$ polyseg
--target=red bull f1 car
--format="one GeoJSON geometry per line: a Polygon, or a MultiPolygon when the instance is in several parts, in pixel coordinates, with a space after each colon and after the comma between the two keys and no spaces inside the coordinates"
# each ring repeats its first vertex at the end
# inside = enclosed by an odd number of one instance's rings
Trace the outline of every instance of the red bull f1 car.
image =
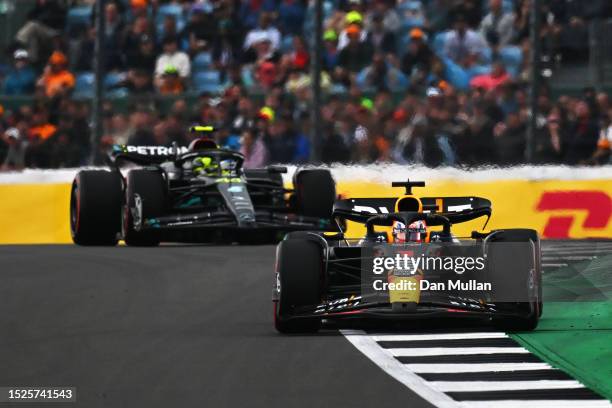
{"type": "Polygon", "coordinates": [[[532,330],[537,326],[542,310],[540,241],[536,231],[528,229],[505,229],[486,232],[473,231],[469,237],[457,237],[452,231],[452,225],[486,217],[485,227],[492,213],[491,201],[478,197],[418,197],[412,194],[412,187],[423,187],[425,182],[393,182],[393,187],[405,187],[406,193],[394,198],[357,198],[338,200],[334,205],[333,216],[341,231],[330,235],[314,231],[289,233],[277,247],[277,252],[273,300],[275,329],[283,333],[317,332],[323,322],[351,319],[388,319],[400,322],[413,319],[450,318],[478,319],[507,330],[532,330]],[[367,232],[359,239],[346,239],[344,226],[346,219],[364,225],[367,232]]]}
{"type": "Polygon", "coordinates": [[[132,146],[115,146],[109,156],[109,170],[81,170],[72,183],[70,214],[70,224],[73,241],[80,245],[116,245],[121,238],[129,246],[152,246],[164,241],[180,242],[255,243],[277,242],[288,231],[310,230],[325,231],[335,228],[331,220],[332,207],[336,197],[335,184],[329,171],[320,169],[298,169],[294,175],[294,189],[284,188],[282,176],[288,169],[276,166],[259,169],[246,169],[242,167],[244,158],[240,153],[218,148],[211,140],[197,139],[189,148],[132,146]],[[132,167],[122,171],[125,164],[132,167]]]}

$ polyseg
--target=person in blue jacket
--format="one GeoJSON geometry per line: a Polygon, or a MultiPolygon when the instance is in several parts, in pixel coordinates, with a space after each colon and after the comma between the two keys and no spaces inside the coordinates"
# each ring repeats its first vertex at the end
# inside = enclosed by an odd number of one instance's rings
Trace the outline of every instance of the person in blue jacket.
{"type": "Polygon", "coordinates": [[[14,61],[14,65],[9,71],[3,84],[1,93],[7,95],[24,95],[33,94],[35,89],[36,75],[35,71],[29,62],[29,56],[27,51],[23,49],[18,49],[13,53],[14,61]]]}

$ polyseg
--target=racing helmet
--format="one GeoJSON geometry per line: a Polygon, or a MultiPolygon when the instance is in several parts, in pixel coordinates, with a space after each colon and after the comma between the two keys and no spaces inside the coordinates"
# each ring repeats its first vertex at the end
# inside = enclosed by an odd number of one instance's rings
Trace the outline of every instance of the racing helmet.
{"type": "Polygon", "coordinates": [[[192,170],[195,176],[204,176],[213,175],[218,172],[219,166],[214,158],[207,156],[200,156],[193,159],[192,164],[192,170]]]}
{"type": "Polygon", "coordinates": [[[393,242],[398,243],[413,242],[417,242],[419,243],[425,241],[427,232],[426,221],[420,220],[412,222],[406,229],[406,225],[404,223],[397,221],[393,223],[392,236],[393,234],[393,242]]]}

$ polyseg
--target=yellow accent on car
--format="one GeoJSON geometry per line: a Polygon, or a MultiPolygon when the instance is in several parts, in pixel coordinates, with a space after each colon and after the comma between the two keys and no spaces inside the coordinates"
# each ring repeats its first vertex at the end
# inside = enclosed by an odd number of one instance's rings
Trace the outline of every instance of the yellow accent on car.
{"type": "Polygon", "coordinates": [[[193,132],[212,132],[214,131],[214,127],[212,126],[196,125],[189,129],[193,132]]]}

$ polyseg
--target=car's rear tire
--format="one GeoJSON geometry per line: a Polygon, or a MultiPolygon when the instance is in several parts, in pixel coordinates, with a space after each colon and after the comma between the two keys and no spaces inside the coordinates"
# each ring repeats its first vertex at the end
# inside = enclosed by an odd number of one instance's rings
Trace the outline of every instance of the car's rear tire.
{"type": "Polygon", "coordinates": [[[295,174],[294,181],[294,185],[296,193],[296,203],[299,213],[308,216],[324,218],[331,218],[334,203],[336,199],[336,193],[335,182],[329,170],[323,169],[308,169],[299,171],[295,174]]]}
{"type": "Polygon", "coordinates": [[[122,181],[120,173],[101,170],[82,170],[76,176],[72,184],[71,193],[70,216],[70,224],[72,240],[76,244],[86,246],[100,245],[105,246],[113,246],[117,244],[121,225],[122,181]]]}
{"type": "Polygon", "coordinates": [[[521,312],[523,316],[509,317],[494,317],[493,322],[496,327],[508,331],[532,331],[537,327],[542,311],[541,284],[541,258],[540,241],[536,231],[528,229],[507,229],[509,230],[496,231],[489,242],[496,243],[533,243],[533,248],[529,246],[511,247],[512,251],[523,252],[510,255],[506,252],[511,248],[503,249],[499,247],[488,250],[488,262],[495,267],[496,272],[493,277],[494,285],[502,286],[507,289],[513,287],[512,291],[522,298],[536,298],[530,302],[497,302],[498,307],[504,310],[512,310],[521,312]],[[530,283],[538,287],[534,290],[529,288],[530,283]],[[508,258],[513,259],[512,265],[508,262],[508,258]],[[532,256],[535,249],[535,258],[532,256]],[[534,259],[535,264],[530,260],[534,259]]]}
{"type": "Polygon", "coordinates": [[[137,196],[142,204],[142,220],[158,217],[164,214],[166,203],[166,184],[161,172],[156,170],[140,169],[130,170],[127,176],[125,205],[123,211],[123,239],[128,246],[154,246],[159,245],[160,239],[158,234],[154,231],[137,231],[134,227],[134,221],[132,210],[136,205],[137,196]]]}
{"type": "Polygon", "coordinates": [[[293,239],[282,241],[277,248],[277,276],[280,287],[277,300],[274,305],[274,323],[276,330],[282,333],[315,333],[321,328],[321,319],[316,317],[309,317],[305,318],[292,316],[293,312],[297,307],[311,306],[315,307],[320,303],[321,299],[323,268],[323,256],[321,247],[315,242],[307,239],[293,239]]]}

